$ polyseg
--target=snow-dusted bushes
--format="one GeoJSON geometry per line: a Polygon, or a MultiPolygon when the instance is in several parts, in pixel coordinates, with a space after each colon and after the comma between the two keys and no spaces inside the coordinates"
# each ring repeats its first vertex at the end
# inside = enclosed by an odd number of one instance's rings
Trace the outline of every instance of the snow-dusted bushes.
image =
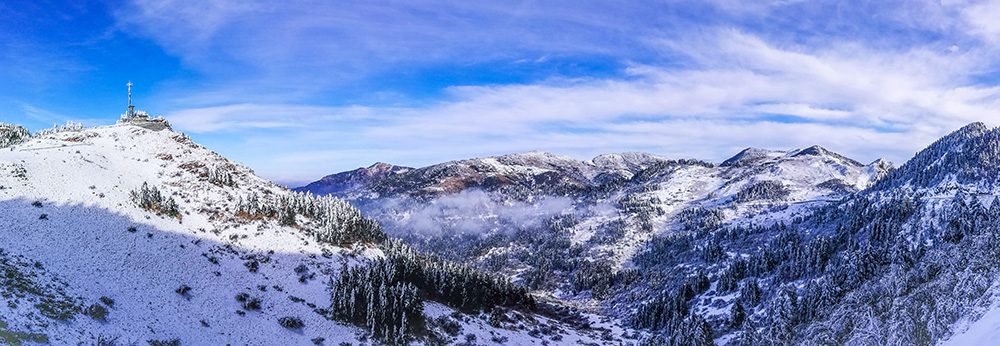
{"type": "Polygon", "coordinates": [[[130,195],[132,200],[141,208],[154,212],[159,215],[165,215],[172,217],[181,218],[178,206],[173,197],[165,197],[156,187],[144,182],[140,189],[131,191],[130,195]]]}
{"type": "Polygon", "coordinates": [[[58,126],[54,125],[52,128],[40,130],[35,133],[32,137],[38,138],[64,132],[78,132],[84,130],[82,124],[77,124],[69,121],[66,125],[62,126],[58,126]]]}
{"type": "Polygon", "coordinates": [[[298,329],[303,327],[304,323],[299,318],[291,316],[287,316],[279,319],[278,321],[281,326],[290,329],[298,329]]]}
{"type": "Polygon", "coordinates": [[[104,321],[109,311],[103,306],[97,303],[95,303],[85,308],[84,313],[94,319],[104,321]]]}
{"type": "Polygon", "coordinates": [[[30,133],[24,128],[18,125],[0,123],[0,148],[4,148],[21,143],[26,139],[30,137],[30,133]]]}
{"type": "Polygon", "coordinates": [[[77,305],[73,299],[50,296],[42,296],[37,304],[34,305],[43,316],[56,320],[63,321],[67,321],[74,318],[74,315],[82,311],[81,307],[77,305]]]}
{"type": "Polygon", "coordinates": [[[261,310],[261,302],[259,298],[252,298],[249,294],[245,293],[240,293],[234,298],[241,303],[241,307],[245,310],[249,311],[256,310],[261,310]]]}
{"type": "Polygon", "coordinates": [[[173,339],[171,340],[147,340],[147,343],[151,346],[180,346],[180,342],[179,339],[173,339]]]}
{"type": "Polygon", "coordinates": [[[79,298],[67,295],[65,289],[66,285],[46,273],[41,263],[29,260],[21,256],[10,254],[0,248],[0,294],[4,299],[9,307],[14,308],[20,303],[29,304],[33,302],[35,307],[42,316],[55,320],[62,321],[73,319],[75,315],[84,310],[79,298]]]}
{"type": "Polygon", "coordinates": [[[234,178],[234,169],[229,166],[222,166],[220,167],[215,167],[208,170],[208,180],[209,182],[218,186],[231,187],[238,187],[234,178]]]}
{"type": "Polygon", "coordinates": [[[102,335],[99,335],[96,340],[94,344],[94,346],[119,346],[118,337],[110,337],[102,335]]]}

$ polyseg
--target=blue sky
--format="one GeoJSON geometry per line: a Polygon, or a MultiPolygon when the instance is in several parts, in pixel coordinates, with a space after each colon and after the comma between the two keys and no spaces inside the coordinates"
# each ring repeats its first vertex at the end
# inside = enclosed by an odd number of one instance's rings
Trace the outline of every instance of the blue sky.
{"type": "Polygon", "coordinates": [[[678,158],[697,158],[719,162],[747,146],[787,150],[818,144],[865,162],[885,157],[899,164],[940,136],[974,120],[1000,126],[1000,3],[969,1],[555,1],[223,1],[142,0],[121,2],[4,0],[0,8],[0,120],[37,130],[72,120],[90,126],[110,124],[125,110],[125,82],[132,80],[137,108],[167,118],[176,130],[282,184],[298,185],[332,173],[380,162],[418,166],[456,159],[538,150],[585,159],[601,153],[637,150],[678,158]]]}

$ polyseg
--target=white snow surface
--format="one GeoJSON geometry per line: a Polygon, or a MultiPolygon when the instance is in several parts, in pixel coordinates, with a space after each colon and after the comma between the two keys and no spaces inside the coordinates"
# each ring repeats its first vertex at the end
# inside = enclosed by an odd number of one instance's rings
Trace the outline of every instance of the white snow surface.
{"type": "Polygon", "coordinates": [[[952,328],[953,335],[937,344],[941,346],[991,345],[1000,344],[1000,282],[995,279],[992,286],[980,300],[991,302],[964,312],[963,316],[955,322],[952,328]]]}
{"type": "Polygon", "coordinates": [[[1000,306],[994,304],[989,311],[974,322],[965,326],[965,329],[959,329],[957,333],[950,338],[939,343],[942,346],[992,345],[1000,344],[1000,306]]]}
{"type": "Polygon", "coordinates": [[[295,228],[279,227],[273,222],[258,222],[241,225],[215,217],[233,209],[237,197],[253,191],[263,194],[287,193],[283,188],[253,175],[251,170],[238,165],[240,188],[224,188],[211,184],[184,167],[232,165],[228,160],[170,131],[153,132],[139,127],[124,125],[57,133],[0,151],[0,167],[24,169],[24,178],[4,172],[0,177],[0,203],[4,204],[0,222],[0,245],[5,251],[39,261],[49,272],[68,283],[70,295],[82,297],[87,306],[105,295],[116,301],[104,323],[79,314],[69,322],[45,323],[29,313],[32,304],[23,304],[15,310],[0,306],[0,315],[12,330],[48,334],[55,344],[85,342],[99,336],[122,337],[121,341],[135,341],[180,339],[183,344],[267,344],[278,339],[287,344],[311,344],[312,337],[352,340],[352,329],[327,320],[305,305],[292,302],[288,296],[295,296],[321,307],[329,306],[329,297],[322,279],[300,283],[292,268],[305,263],[313,272],[332,273],[346,257],[340,255],[310,258],[326,247],[334,254],[345,250],[319,244],[295,228]],[[138,188],[145,182],[176,198],[184,218],[180,219],[163,217],[137,207],[130,199],[129,192],[138,188]],[[237,314],[241,304],[233,298],[243,291],[261,299],[263,310],[237,314]],[[252,274],[240,256],[273,252],[271,261],[252,274]],[[275,321],[282,316],[301,317],[306,327],[297,331],[285,329],[275,321]],[[174,292],[184,284],[192,288],[187,297],[174,292]],[[212,264],[204,254],[218,258],[219,264],[212,264]],[[30,205],[40,200],[41,208],[30,205]],[[230,244],[233,252],[223,251],[230,244]]]}
{"type": "MultiPolygon", "coordinates": [[[[39,298],[28,295],[14,304],[0,304],[0,325],[11,331],[47,335],[51,344],[91,344],[99,337],[117,337],[124,343],[179,339],[182,345],[313,345],[312,338],[323,337],[327,346],[344,341],[355,343],[358,329],[329,320],[312,310],[328,307],[330,300],[326,282],[338,273],[341,264],[381,255],[378,250],[360,245],[350,250],[316,242],[304,229],[277,225],[275,220],[241,221],[232,216],[237,200],[254,192],[265,198],[292,192],[257,176],[248,168],[234,163],[170,130],[156,132],[127,124],[48,134],[0,151],[0,248],[8,255],[39,262],[37,283],[64,281],[66,295],[79,298],[83,307],[98,302],[101,296],[115,299],[105,322],[96,320],[81,313],[65,323],[40,316],[34,306],[39,298]],[[175,198],[183,217],[179,219],[161,216],[135,206],[128,194],[146,183],[175,198]],[[208,168],[227,166],[235,173],[238,187],[224,187],[209,183],[204,173],[208,168]],[[261,300],[262,310],[237,313],[242,307],[234,297],[241,292],[261,300]],[[284,329],[276,320],[285,316],[299,317],[306,326],[297,330],[284,329]],[[293,268],[304,264],[314,277],[303,282],[293,268]],[[261,266],[256,274],[244,266],[251,256],[257,256],[261,266]],[[185,296],[174,292],[184,284],[192,289],[185,296]]],[[[585,336],[566,337],[567,341],[598,340],[585,336]]],[[[518,340],[532,339],[523,332],[506,332],[521,335],[518,340]]],[[[489,339],[488,335],[479,335],[481,343],[489,339]]],[[[484,327],[475,332],[489,333],[484,327]]]]}

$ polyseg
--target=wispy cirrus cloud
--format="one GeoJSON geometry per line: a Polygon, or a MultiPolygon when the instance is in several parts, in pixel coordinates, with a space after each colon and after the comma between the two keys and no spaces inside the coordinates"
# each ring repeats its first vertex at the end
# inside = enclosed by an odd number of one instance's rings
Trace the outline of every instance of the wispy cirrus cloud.
{"type": "Polygon", "coordinates": [[[232,84],[256,84],[262,88],[279,86],[316,91],[359,80],[372,75],[401,74],[439,64],[462,65],[489,62],[544,61],[543,57],[586,54],[613,56],[629,50],[646,49],[634,40],[621,40],[634,33],[638,39],[651,30],[635,25],[621,26],[630,19],[649,18],[653,4],[622,5],[599,2],[568,2],[543,5],[517,2],[477,2],[442,0],[388,3],[349,0],[337,2],[300,0],[278,3],[233,1],[135,0],[114,11],[120,30],[149,38],[210,79],[224,80],[236,89],[232,84]]]}
{"type": "Polygon", "coordinates": [[[745,146],[788,148],[819,144],[865,161],[885,156],[899,163],[937,137],[974,120],[995,124],[1000,119],[995,36],[999,29],[989,19],[995,6],[988,2],[882,1],[776,1],[751,3],[725,0],[608,3],[604,2],[486,3],[441,0],[396,4],[350,1],[333,3],[305,0],[280,4],[224,1],[138,0],[115,10],[118,28],[151,39],[204,77],[197,85],[163,91],[171,98],[161,104],[176,127],[214,141],[270,178],[298,182],[377,161],[420,165],[452,159],[538,149],[585,158],[607,151],[644,150],[676,157],[692,157],[720,161],[745,146]]]}
{"type": "Polygon", "coordinates": [[[683,41],[662,43],[690,53],[692,68],[675,69],[644,65],[634,65],[622,79],[559,79],[528,85],[461,86],[448,89],[448,100],[421,107],[300,107],[247,104],[179,111],[167,116],[184,129],[197,132],[236,131],[250,127],[271,127],[270,119],[295,119],[286,125],[301,143],[294,148],[280,146],[286,134],[272,137],[261,131],[255,140],[285,151],[306,151],[295,156],[303,169],[282,177],[287,180],[301,180],[331,172],[314,161],[325,156],[359,165],[379,160],[414,165],[472,156],[540,149],[585,158],[607,151],[645,150],[676,157],[692,157],[720,161],[746,146],[790,149],[817,143],[865,161],[886,155],[898,164],[939,136],[972,121],[1000,119],[1000,88],[969,85],[967,71],[989,63],[982,52],[935,51],[921,48],[903,52],[885,53],[854,46],[836,46],[819,49],[780,49],[755,36],[728,29],[683,41]],[[340,145],[358,154],[350,158],[329,148],[340,145]]]}
{"type": "Polygon", "coordinates": [[[983,40],[992,44],[1000,44],[1000,23],[995,19],[1000,18],[1000,4],[993,1],[983,1],[981,2],[974,2],[961,10],[962,16],[971,33],[975,34],[982,38],[983,40]]]}

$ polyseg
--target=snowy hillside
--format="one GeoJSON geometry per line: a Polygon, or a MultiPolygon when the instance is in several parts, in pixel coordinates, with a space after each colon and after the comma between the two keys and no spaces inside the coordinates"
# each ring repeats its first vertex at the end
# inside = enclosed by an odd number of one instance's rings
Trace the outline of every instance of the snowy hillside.
{"type": "MultiPolygon", "coordinates": [[[[331,310],[330,280],[339,280],[343,266],[356,267],[387,256],[377,244],[382,230],[347,204],[334,199],[297,194],[254,175],[251,169],[230,161],[168,129],[157,132],[130,124],[95,128],[69,126],[43,131],[31,138],[14,138],[0,152],[0,272],[5,272],[0,291],[8,303],[0,306],[0,338],[8,343],[93,344],[99,340],[115,339],[121,344],[177,341],[183,345],[288,345],[357,343],[369,333],[336,319],[343,313],[331,310]]],[[[583,332],[546,318],[520,314],[514,310],[498,310],[492,314],[523,316],[517,323],[499,322],[492,326],[476,313],[460,313],[439,303],[427,302],[426,313],[438,320],[424,332],[445,340],[474,339],[534,343],[546,338],[563,343],[592,342],[603,332],[597,320],[583,332]],[[530,336],[543,323],[556,331],[530,336]],[[455,324],[445,333],[440,325],[455,324]]]]}
{"type": "Polygon", "coordinates": [[[685,268],[680,285],[661,290],[652,301],[641,302],[632,326],[661,330],[674,337],[686,335],[678,326],[703,321],[711,327],[716,344],[749,345],[883,345],[931,345],[943,342],[950,345],[980,344],[996,333],[995,302],[1000,227],[1000,202],[996,197],[995,173],[1000,150],[1000,129],[991,130],[976,122],[941,139],[868,188],[831,204],[770,227],[737,223],[699,229],[697,234],[662,238],[636,259],[650,268],[685,268]]]}
{"type": "Polygon", "coordinates": [[[916,211],[920,218],[900,234],[915,243],[922,242],[967,253],[945,262],[961,282],[953,283],[955,290],[965,294],[958,297],[945,296],[938,299],[949,301],[954,312],[945,321],[955,335],[941,334],[942,344],[948,346],[993,344],[1000,335],[1000,302],[997,298],[1000,287],[997,283],[998,271],[995,259],[1000,253],[1000,241],[996,240],[1000,227],[1000,182],[996,178],[1000,168],[1000,128],[989,129],[983,123],[972,123],[940,139],[921,152],[865,194],[882,198],[894,194],[905,194],[913,197],[922,210],[916,211]]]}

